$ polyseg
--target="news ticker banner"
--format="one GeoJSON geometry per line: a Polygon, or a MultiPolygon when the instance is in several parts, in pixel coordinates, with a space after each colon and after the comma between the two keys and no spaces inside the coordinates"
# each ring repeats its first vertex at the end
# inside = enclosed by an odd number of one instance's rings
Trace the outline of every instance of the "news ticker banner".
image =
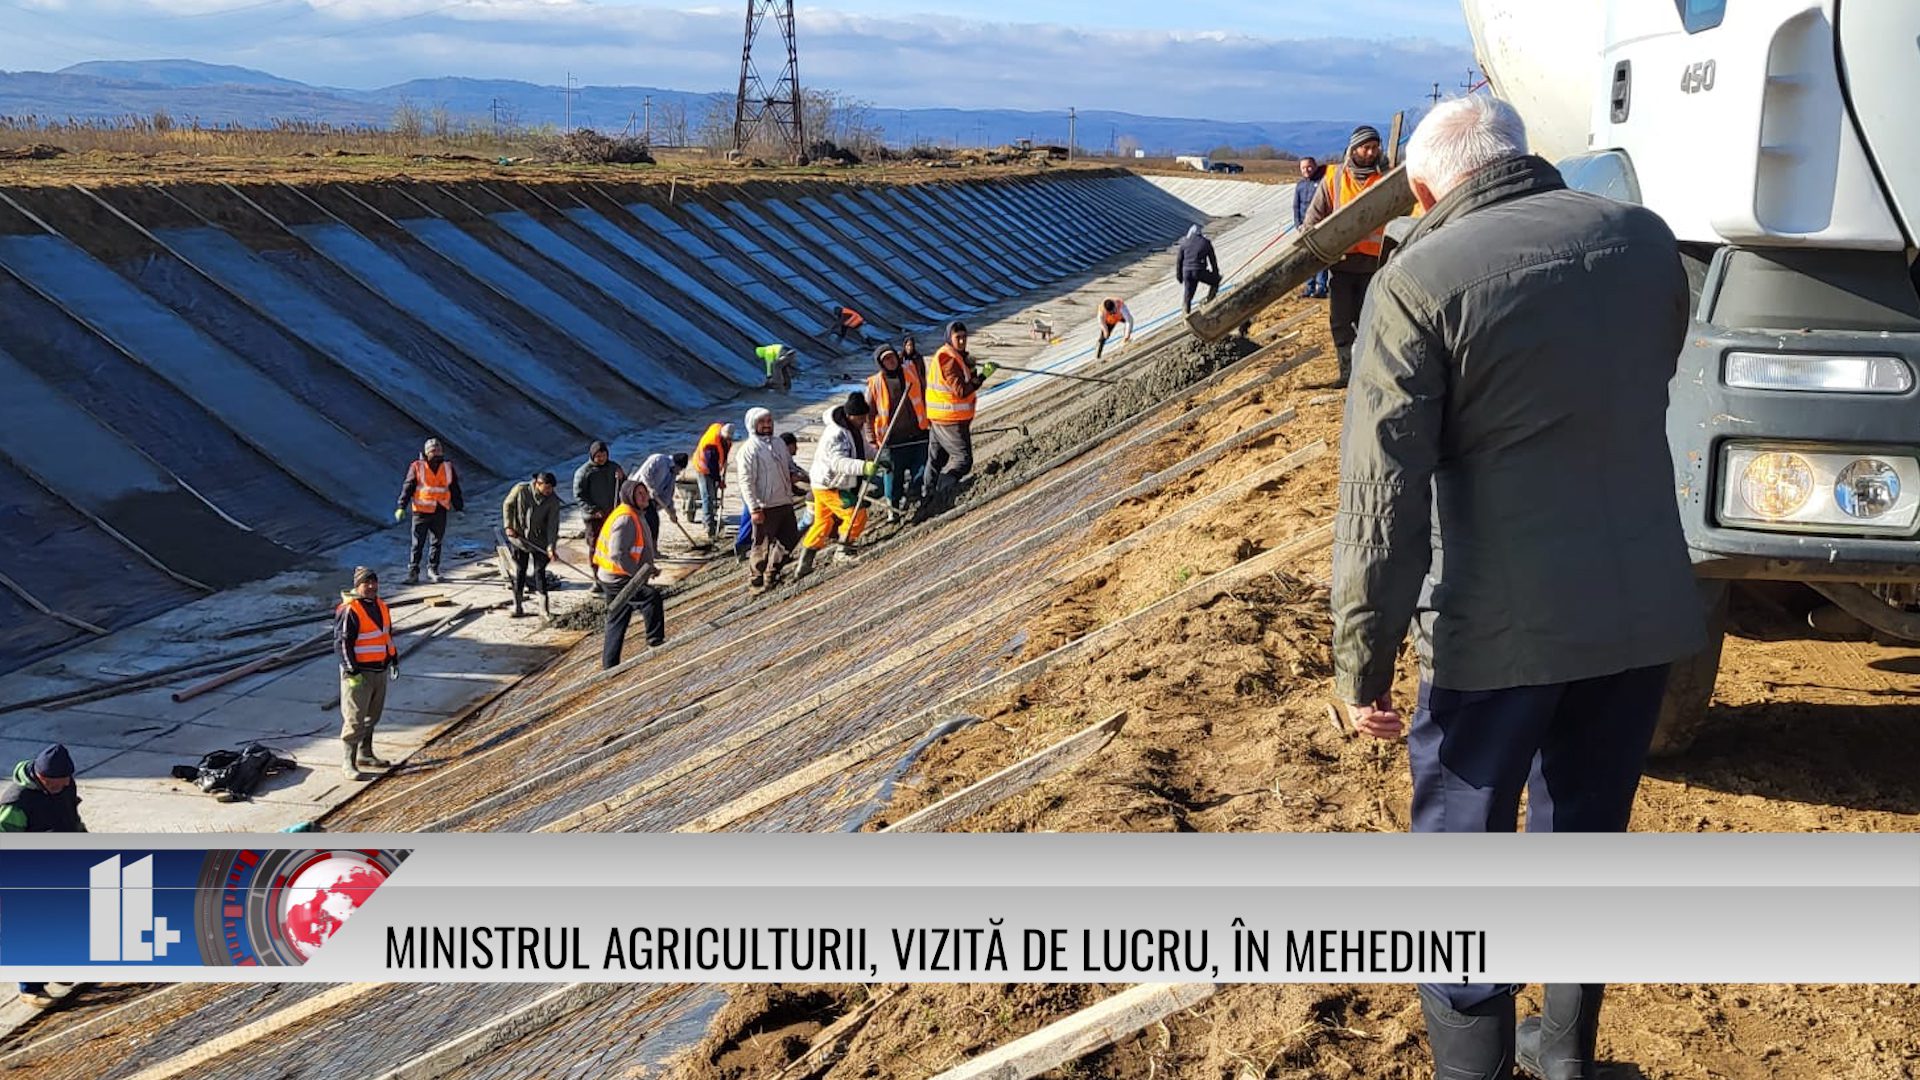
{"type": "Polygon", "coordinates": [[[0,979],[83,981],[1310,982],[1920,982],[1920,835],[1571,835],[1541,836],[1002,834],[985,835],[313,834],[223,835],[213,848],[205,835],[10,835],[0,845],[0,979]]]}

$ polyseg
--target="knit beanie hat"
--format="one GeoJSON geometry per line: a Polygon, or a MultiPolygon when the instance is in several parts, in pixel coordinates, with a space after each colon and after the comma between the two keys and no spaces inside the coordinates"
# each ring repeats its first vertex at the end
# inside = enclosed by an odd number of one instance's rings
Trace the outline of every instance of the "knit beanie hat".
{"type": "Polygon", "coordinates": [[[1347,154],[1351,155],[1353,151],[1368,142],[1378,143],[1382,141],[1381,135],[1377,128],[1364,124],[1355,128],[1350,136],[1347,148],[1347,154]]]}
{"type": "Polygon", "coordinates": [[[353,574],[353,583],[355,587],[368,580],[378,581],[377,571],[364,565],[355,567],[353,574]]]}
{"type": "Polygon", "coordinates": [[[32,770],[39,777],[56,779],[73,777],[75,773],[74,763],[65,745],[56,743],[45,748],[33,759],[32,770]]]}
{"type": "Polygon", "coordinates": [[[863,394],[856,391],[848,393],[844,406],[846,416],[853,417],[865,416],[870,414],[870,408],[863,394]]]}

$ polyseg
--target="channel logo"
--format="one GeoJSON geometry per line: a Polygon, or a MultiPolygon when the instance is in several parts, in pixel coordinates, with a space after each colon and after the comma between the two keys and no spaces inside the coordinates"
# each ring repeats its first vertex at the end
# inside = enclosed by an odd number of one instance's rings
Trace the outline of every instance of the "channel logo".
{"type": "Polygon", "coordinates": [[[318,954],[398,868],[411,851],[374,849],[237,849],[128,852],[61,850],[0,850],[0,966],[47,967],[92,964],[185,967],[300,966],[318,954]]]}

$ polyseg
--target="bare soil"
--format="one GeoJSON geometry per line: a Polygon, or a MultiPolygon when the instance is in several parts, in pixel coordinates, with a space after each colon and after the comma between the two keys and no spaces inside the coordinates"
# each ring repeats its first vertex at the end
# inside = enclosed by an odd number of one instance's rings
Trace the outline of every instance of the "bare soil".
{"type": "MultiPolygon", "coordinates": [[[[972,725],[930,746],[867,829],[883,827],[1121,708],[1130,714],[1123,732],[1093,761],[1008,799],[957,826],[965,831],[1404,831],[1410,790],[1404,747],[1350,735],[1329,714],[1329,556],[1324,550],[1201,607],[1139,628],[1122,645],[1009,692],[972,725]]],[[[1771,594],[1743,592],[1736,606],[1710,728],[1687,756],[1654,763],[1638,794],[1633,828],[1645,831],[1916,831],[1920,821],[1920,649],[1805,637],[1803,613],[1771,594]]],[[[1611,989],[1601,1044],[1608,1080],[1802,1077],[1844,1080],[1911,1080],[1920,1070],[1920,993],[1915,987],[1626,985],[1611,989]]],[[[1327,356],[1222,415],[1207,443],[1291,404],[1300,414],[1282,438],[1255,441],[1153,499],[1117,507],[1087,544],[1091,552],[1319,437],[1334,447],[1328,455],[1149,543],[1084,579],[1028,627],[1027,657],[1041,653],[1330,520],[1334,506],[1341,399],[1302,386],[1331,373],[1325,326],[1316,314],[1301,326],[1327,356]]],[[[1409,986],[1227,986],[1214,999],[1049,1075],[1060,1077],[1423,1078],[1432,1075],[1417,1000],[1409,986]]],[[[925,1078],[1102,998],[1113,988],[1077,986],[912,986],[880,1006],[821,1077],[925,1078]]],[[[687,1064],[699,1078],[771,1076],[806,1047],[791,1039],[789,1057],[748,1067],[707,1047],[687,1064]]],[[[780,993],[832,996],[822,1023],[866,999],[863,987],[787,987],[780,993]]],[[[714,1037],[755,1028],[758,988],[738,994],[714,1037]]],[[[1396,694],[1411,700],[1414,664],[1407,654],[1396,694]]],[[[1290,300],[1258,323],[1262,329],[1299,309],[1290,300]]]]}

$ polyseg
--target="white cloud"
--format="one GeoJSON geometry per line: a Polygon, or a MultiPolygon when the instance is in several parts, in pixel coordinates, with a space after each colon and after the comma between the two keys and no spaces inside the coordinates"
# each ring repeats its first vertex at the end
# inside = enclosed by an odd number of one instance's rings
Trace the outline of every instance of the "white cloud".
{"type": "MultiPolygon", "coordinates": [[[[0,68],[52,68],[85,59],[187,58],[246,66],[321,85],[369,88],[421,77],[455,75],[559,84],[569,69],[582,84],[648,84],[693,90],[729,89],[736,79],[741,15],[733,8],[672,9],[563,0],[18,0],[0,7],[0,68]]],[[[1304,40],[1252,35],[1217,28],[1096,30],[1083,26],[920,15],[873,14],[807,7],[799,13],[802,82],[836,88],[888,107],[1111,109],[1152,114],[1264,120],[1375,115],[1418,102],[1433,80],[1451,88],[1472,61],[1463,45],[1416,38],[1304,40]]],[[[1411,8],[1417,0],[1378,0],[1411,8]]]]}

